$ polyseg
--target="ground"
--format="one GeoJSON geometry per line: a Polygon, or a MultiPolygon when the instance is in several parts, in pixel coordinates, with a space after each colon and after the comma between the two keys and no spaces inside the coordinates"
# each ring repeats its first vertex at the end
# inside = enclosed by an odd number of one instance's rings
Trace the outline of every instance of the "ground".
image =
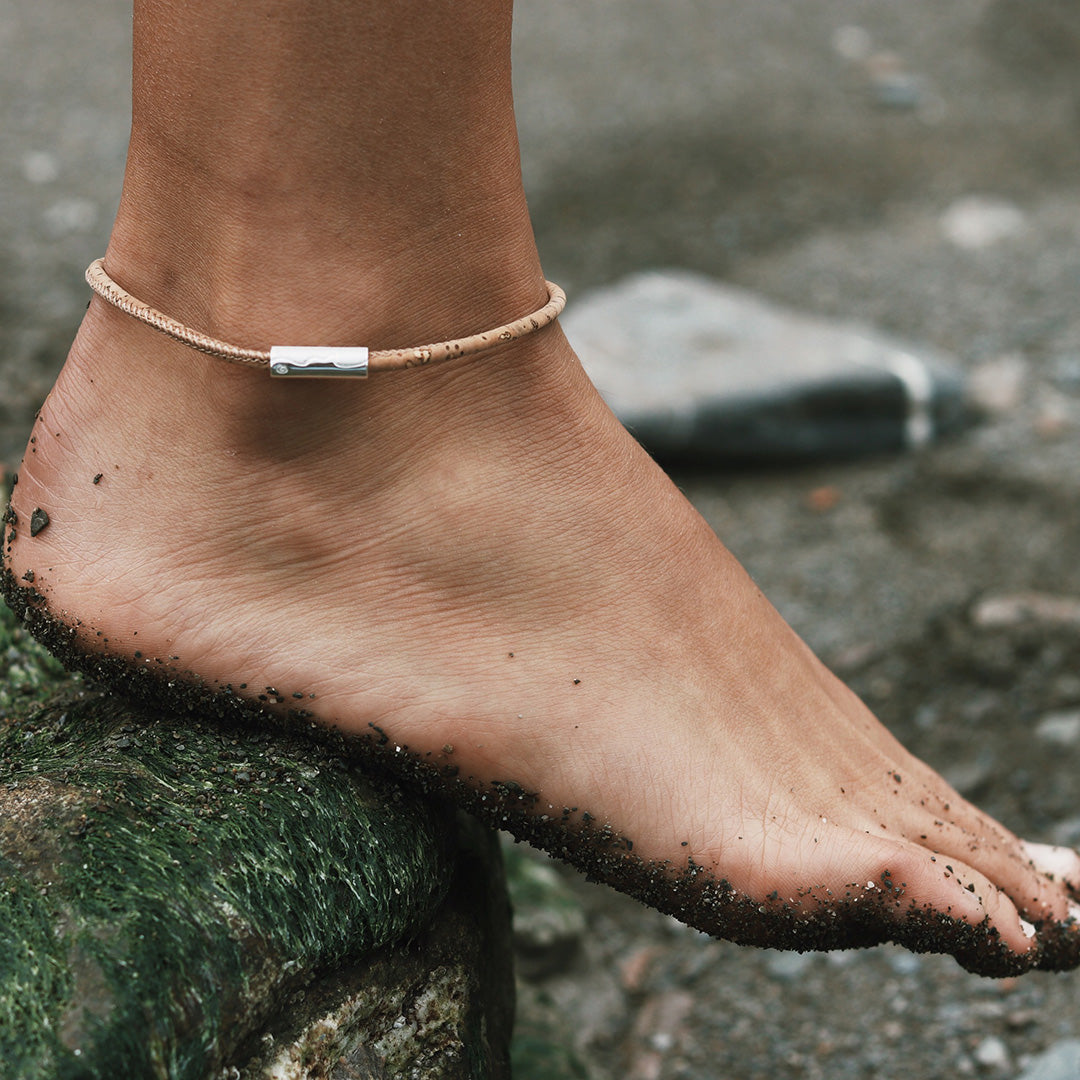
{"type": "MultiPolygon", "coordinates": [[[[520,7],[516,64],[525,171],[546,273],[574,295],[638,269],[670,265],[700,270],[817,314],[862,320],[952,354],[971,377],[988,414],[962,436],[917,455],[749,472],[713,465],[675,477],[784,614],[909,744],[981,805],[1033,840],[1080,840],[1080,717],[1080,613],[1044,597],[1080,601],[1077,549],[1080,406],[1080,186],[1077,182],[1080,21],[1064,1],[820,0],[707,0],[675,7],[636,0],[553,0],[520,7]],[[983,248],[957,247],[941,224],[948,207],[971,194],[1005,200],[1019,212],[1013,234],[983,248]],[[1045,595],[1027,612],[987,601],[1029,592],[1045,595]]],[[[945,960],[889,950],[798,958],[713,943],[610,893],[571,880],[587,914],[578,953],[522,984],[522,1027],[571,1046],[593,1079],[712,1078],[1013,1075],[1025,1060],[1080,1029],[1075,976],[1033,975],[1005,984],[976,979],[945,960]]],[[[0,132],[0,460],[11,469],[87,298],[81,269],[103,249],[124,156],[127,4],[116,0],[87,7],[65,0],[18,5],[0,2],[0,94],[13,121],[0,132]]]]}

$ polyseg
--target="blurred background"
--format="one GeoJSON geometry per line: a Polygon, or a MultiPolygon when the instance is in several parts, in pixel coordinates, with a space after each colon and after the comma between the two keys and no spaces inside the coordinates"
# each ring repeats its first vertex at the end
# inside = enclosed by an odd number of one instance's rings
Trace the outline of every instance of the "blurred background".
{"type": "MultiPolygon", "coordinates": [[[[842,329],[855,321],[943,359],[961,387],[972,417],[958,433],[918,449],[833,462],[795,459],[754,467],[709,458],[679,461],[675,477],[789,620],[909,745],[976,801],[1034,840],[1080,841],[1080,448],[1080,6],[1066,0],[684,0],[537,0],[518,3],[515,66],[524,171],[546,274],[569,289],[572,306],[640,271],[690,270],[768,301],[796,331],[807,314],[842,329]]],[[[1076,1077],[1080,1058],[1080,995],[1074,974],[992,982],[968,976],[948,960],[883,949],[823,956],[756,952],[713,941],[513,848],[519,902],[519,1077],[655,1080],[760,1077],[1076,1077]]],[[[128,127],[130,7],[120,0],[0,0],[0,463],[15,468],[33,413],[51,384],[88,298],[82,269],[103,250],[119,192],[128,127]]]]}

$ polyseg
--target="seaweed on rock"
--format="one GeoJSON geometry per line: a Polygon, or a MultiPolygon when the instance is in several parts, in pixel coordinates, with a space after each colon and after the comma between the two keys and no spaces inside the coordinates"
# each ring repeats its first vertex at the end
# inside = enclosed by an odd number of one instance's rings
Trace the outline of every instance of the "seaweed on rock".
{"type": "Polygon", "coordinates": [[[124,1076],[203,1080],[228,1065],[297,991],[322,973],[339,971],[374,950],[420,932],[431,921],[452,881],[454,860],[454,819],[440,808],[362,773],[326,740],[153,713],[58,677],[34,646],[18,640],[5,612],[0,615],[0,652],[8,672],[0,722],[0,1055],[6,1080],[47,1080],[124,1076]]]}

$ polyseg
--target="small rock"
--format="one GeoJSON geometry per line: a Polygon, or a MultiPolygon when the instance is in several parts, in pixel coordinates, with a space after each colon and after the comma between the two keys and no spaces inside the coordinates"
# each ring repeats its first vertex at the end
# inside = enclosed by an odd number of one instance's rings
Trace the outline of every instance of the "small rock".
{"type": "Polygon", "coordinates": [[[840,501],[842,496],[839,488],[832,485],[825,485],[814,488],[807,493],[805,500],[807,507],[814,512],[823,513],[834,509],[840,501]]]}
{"type": "Polygon", "coordinates": [[[1076,710],[1051,713],[1043,717],[1037,724],[1035,730],[1036,736],[1044,741],[1055,745],[1064,746],[1074,745],[1080,737],[1080,709],[1076,710]]]}
{"type": "Polygon", "coordinates": [[[880,647],[871,641],[864,641],[844,648],[830,657],[829,666],[840,675],[850,676],[864,667],[879,654],[880,647]]]}
{"type": "Polygon", "coordinates": [[[971,618],[974,625],[981,629],[995,629],[1012,627],[1025,623],[1039,623],[1056,626],[1071,626],[1080,627],[1080,599],[1072,597],[1043,593],[1026,592],[987,597],[975,604],[971,612],[971,618]]]}
{"type": "Polygon", "coordinates": [[[1010,355],[1000,357],[982,364],[973,371],[969,379],[969,395],[973,405],[985,414],[1000,415],[1012,411],[1020,404],[1029,367],[1020,356],[1010,355]]]}
{"type": "Polygon", "coordinates": [[[995,1036],[988,1036],[979,1043],[972,1055],[973,1059],[979,1066],[989,1069],[1007,1069],[1011,1063],[1007,1047],[1001,1039],[995,1036]]]}
{"type": "Polygon", "coordinates": [[[940,227],[945,238],[956,247],[968,251],[979,251],[1023,233],[1027,227],[1027,217],[1018,207],[1007,201],[986,196],[971,195],[955,200],[946,210],[940,220],[940,227]]]}
{"type": "Polygon", "coordinates": [[[1047,1050],[1032,1059],[1017,1080],[1075,1080],[1080,1074],[1080,1039],[1064,1039],[1056,1043],[1047,1050]]]}
{"type": "Polygon", "coordinates": [[[1072,411],[1068,399],[1050,388],[1043,386],[1037,415],[1034,421],[1034,428],[1037,435],[1044,440],[1058,439],[1068,430],[1072,423],[1072,411]]]}
{"type": "Polygon", "coordinates": [[[27,181],[36,185],[51,183],[58,178],[60,170],[56,157],[52,153],[41,151],[31,151],[24,154],[21,162],[23,174],[27,181]]]}
{"type": "Polygon", "coordinates": [[[32,513],[31,518],[30,532],[32,537],[36,536],[49,525],[50,521],[48,513],[44,510],[40,508],[36,508],[32,513]]]}
{"type": "Polygon", "coordinates": [[[865,63],[872,55],[873,44],[871,36],[867,30],[861,26],[848,24],[836,28],[832,36],[831,43],[834,52],[843,59],[852,63],[865,63]]]}
{"type": "Polygon", "coordinates": [[[1011,1030],[1016,1031],[1020,1031],[1028,1029],[1036,1025],[1040,1016],[1037,1011],[1032,1009],[1020,1009],[1009,1013],[1004,1017],[1006,1026],[1011,1030]]]}

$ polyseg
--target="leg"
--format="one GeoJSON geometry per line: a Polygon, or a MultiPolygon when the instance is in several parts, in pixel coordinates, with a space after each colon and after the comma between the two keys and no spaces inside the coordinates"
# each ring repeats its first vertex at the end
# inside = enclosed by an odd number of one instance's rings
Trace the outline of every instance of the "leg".
{"type": "MultiPolygon", "coordinates": [[[[409,748],[395,758],[469,802],[615,884],[723,936],[784,946],[858,944],[888,938],[956,952],[986,970],[1028,966],[1038,955],[1021,915],[1058,943],[1054,963],[1079,959],[1066,881],[1080,882],[1077,858],[1055,851],[1054,875],[1040,873],[1016,838],[972,808],[897,744],[795,637],[689,505],[603,407],[556,327],[483,358],[352,384],[273,381],[169,342],[95,299],[31,440],[13,499],[16,538],[5,545],[7,580],[73,629],[80,648],[248,696],[284,710],[298,694],[319,721],[409,748]],[[28,522],[40,506],[51,523],[32,536],[28,522]]],[[[125,189],[106,264],[128,290],[193,326],[238,343],[406,345],[480,330],[539,307],[544,291],[520,183],[509,79],[510,5],[504,2],[311,5],[137,0],[134,129],[125,189]]]]}

